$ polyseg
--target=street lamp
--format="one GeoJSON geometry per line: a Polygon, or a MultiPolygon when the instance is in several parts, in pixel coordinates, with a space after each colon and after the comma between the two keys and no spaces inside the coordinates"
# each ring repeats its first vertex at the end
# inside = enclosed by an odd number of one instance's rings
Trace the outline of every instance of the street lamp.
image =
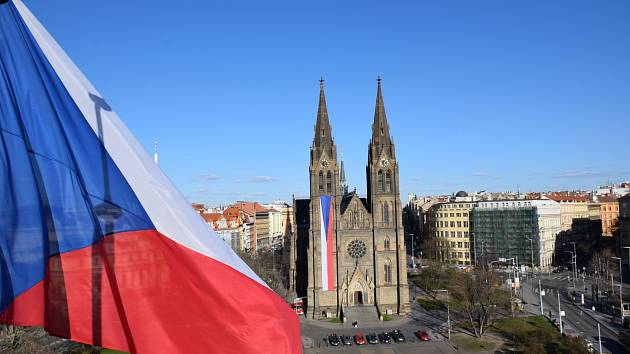
{"type": "Polygon", "coordinates": [[[563,243],[563,245],[570,244],[574,245],[573,246],[573,251],[574,257],[573,255],[574,265],[574,276],[577,277],[577,260],[576,243],[574,242],[565,242],[567,243],[563,243]]]}
{"type": "Polygon", "coordinates": [[[619,260],[619,270],[620,276],[619,285],[620,291],[619,290],[620,305],[620,313],[621,323],[623,326],[623,307],[622,288],[622,271],[621,267],[622,265],[622,261],[620,257],[612,257],[610,258],[619,260]]]}
{"type": "MultiPolygon", "coordinates": [[[[572,279],[573,277],[573,285],[574,289],[576,289],[575,276],[575,272],[571,272],[573,273],[572,279]]],[[[569,253],[572,255],[572,260],[574,256],[574,253],[571,251],[564,251],[562,252],[569,253]]],[[[573,262],[573,266],[575,269],[575,265],[573,262]]]]}
{"type": "Polygon", "coordinates": [[[414,244],[414,235],[415,234],[411,233],[408,235],[411,236],[412,260],[412,269],[416,270],[415,269],[416,267],[415,265],[415,261],[414,244]]]}
{"type": "Polygon", "coordinates": [[[476,268],[478,264],[477,257],[477,244],[476,239],[475,232],[471,232],[471,233],[473,237],[473,242],[474,260],[475,268],[476,268]]]}
{"type": "Polygon", "coordinates": [[[448,333],[448,339],[450,343],[451,337],[451,329],[450,314],[449,297],[449,293],[448,289],[439,289],[434,291],[435,292],[446,292],[447,300],[446,299],[447,305],[447,315],[448,333]]]}
{"type": "Polygon", "coordinates": [[[533,245],[533,239],[531,238],[525,238],[530,241],[530,245],[531,261],[532,275],[534,272],[534,262],[533,245]]]}

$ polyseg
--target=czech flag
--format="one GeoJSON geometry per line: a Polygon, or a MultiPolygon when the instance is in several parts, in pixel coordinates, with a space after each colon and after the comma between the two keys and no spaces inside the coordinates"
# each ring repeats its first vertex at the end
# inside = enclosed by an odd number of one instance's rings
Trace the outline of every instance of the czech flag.
{"type": "Polygon", "coordinates": [[[81,342],[126,351],[142,353],[291,353],[302,352],[297,315],[209,227],[175,188],[98,92],[83,75],[20,0],[0,0],[0,219],[0,322],[23,326],[42,326],[51,334],[81,342]]]}
{"type": "Polygon", "coordinates": [[[321,227],[320,232],[320,245],[322,285],[322,291],[330,291],[335,290],[334,277],[334,262],[333,251],[334,247],[333,236],[333,209],[332,196],[320,196],[320,223],[321,227]]]}

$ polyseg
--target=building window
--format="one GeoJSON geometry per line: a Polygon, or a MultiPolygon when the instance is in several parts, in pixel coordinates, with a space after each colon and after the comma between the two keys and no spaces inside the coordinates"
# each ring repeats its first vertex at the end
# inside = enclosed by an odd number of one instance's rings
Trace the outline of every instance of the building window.
{"type": "Polygon", "coordinates": [[[464,227],[468,227],[468,221],[464,221],[463,224],[464,227]]]}
{"type": "Polygon", "coordinates": [[[455,227],[455,222],[453,221],[450,222],[450,227],[455,227]]]}
{"type": "Polygon", "coordinates": [[[458,217],[461,217],[461,213],[456,213],[457,218],[458,217]]]}
{"type": "Polygon", "coordinates": [[[457,245],[458,248],[462,248],[462,242],[458,242],[457,245]]]}
{"type": "Polygon", "coordinates": [[[390,224],[389,223],[389,206],[387,202],[386,201],[383,205],[383,223],[386,225],[390,224]]]}
{"type": "Polygon", "coordinates": [[[461,231],[457,231],[457,237],[460,238],[462,237],[462,232],[461,231]]]}
{"type": "Polygon", "coordinates": [[[387,236],[384,240],[384,249],[388,250],[390,247],[390,241],[388,237],[387,236]]]}
{"type": "Polygon", "coordinates": [[[458,228],[462,226],[462,225],[461,221],[457,221],[457,226],[458,228]]]}
{"type": "Polygon", "coordinates": [[[451,231],[450,234],[450,235],[452,238],[456,237],[455,231],[451,231]]]}
{"type": "Polygon", "coordinates": [[[379,192],[382,192],[383,190],[383,173],[380,169],[378,172],[377,183],[377,188],[379,192]]]}
{"type": "Polygon", "coordinates": [[[391,192],[392,190],[392,177],[391,172],[389,169],[386,173],[386,192],[391,192]]]}
{"type": "Polygon", "coordinates": [[[324,172],[320,171],[318,177],[319,192],[322,193],[324,192],[324,180],[323,173],[324,172]]]}
{"type": "Polygon", "coordinates": [[[389,259],[385,262],[384,267],[384,277],[385,283],[390,284],[391,284],[392,280],[392,271],[391,262],[389,259]]]}
{"type": "Polygon", "coordinates": [[[333,172],[329,171],[327,173],[327,191],[329,194],[333,194],[332,189],[332,173],[333,172]]]}

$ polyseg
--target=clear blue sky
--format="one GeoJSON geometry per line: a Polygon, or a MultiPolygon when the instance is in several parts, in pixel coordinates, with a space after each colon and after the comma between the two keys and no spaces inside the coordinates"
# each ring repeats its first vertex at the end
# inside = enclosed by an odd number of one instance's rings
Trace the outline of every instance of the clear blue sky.
{"type": "Polygon", "coordinates": [[[517,183],[523,191],[580,188],[630,178],[630,1],[588,1],[342,1],[146,1],[24,0],[150,152],[154,140],[160,140],[160,165],[189,199],[216,204],[241,199],[268,201],[308,195],[308,160],[316,113],[319,76],[324,75],[329,112],[338,149],[345,156],[349,184],[365,194],[365,165],[375,98],[377,73],[382,75],[385,104],[400,163],[401,196],[404,202],[407,193],[434,194],[465,190],[515,190],[517,183]]]}

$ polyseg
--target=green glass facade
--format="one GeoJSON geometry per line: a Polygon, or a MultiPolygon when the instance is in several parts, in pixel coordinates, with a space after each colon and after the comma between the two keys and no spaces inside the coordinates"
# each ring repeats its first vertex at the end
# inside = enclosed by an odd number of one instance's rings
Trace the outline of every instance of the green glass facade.
{"type": "Polygon", "coordinates": [[[537,267],[540,263],[539,223],[536,207],[522,207],[518,208],[475,208],[472,212],[472,216],[474,251],[479,264],[487,263],[498,260],[498,258],[518,258],[519,264],[531,264],[533,250],[533,261],[537,267]]]}

